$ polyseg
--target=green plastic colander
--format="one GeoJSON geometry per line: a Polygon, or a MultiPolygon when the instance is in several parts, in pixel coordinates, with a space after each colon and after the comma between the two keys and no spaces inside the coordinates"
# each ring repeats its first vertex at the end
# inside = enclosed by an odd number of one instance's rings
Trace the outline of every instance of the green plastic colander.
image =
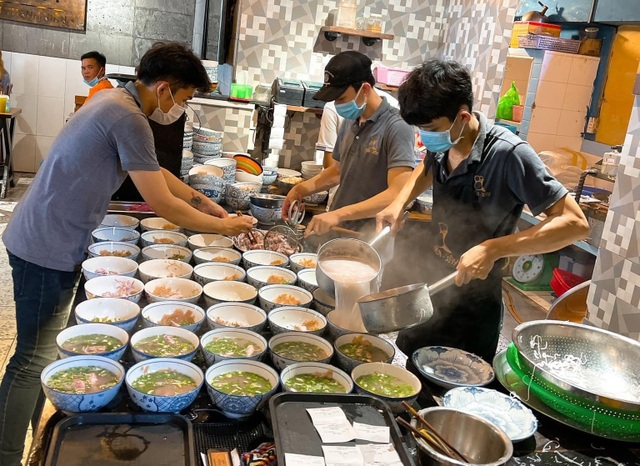
{"type": "Polygon", "coordinates": [[[586,399],[562,391],[526,370],[521,362],[521,357],[515,345],[511,343],[507,349],[506,355],[509,365],[514,372],[529,389],[533,395],[552,408],[572,419],[584,424],[587,428],[591,426],[600,430],[606,430],[621,434],[640,434],[640,413],[633,413],[623,410],[618,410],[609,406],[603,406],[586,399]]]}

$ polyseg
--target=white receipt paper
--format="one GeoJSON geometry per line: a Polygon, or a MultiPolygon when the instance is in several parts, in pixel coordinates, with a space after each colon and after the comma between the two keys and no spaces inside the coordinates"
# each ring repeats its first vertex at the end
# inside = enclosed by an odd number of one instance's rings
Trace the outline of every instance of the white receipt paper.
{"type": "Polygon", "coordinates": [[[382,443],[389,444],[389,426],[374,426],[372,425],[359,423],[354,421],[353,426],[356,432],[356,438],[372,442],[382,443]]]}
{"type": "Polygon", "coordinates": [[[356,433],[343,411],[340,407],[329,407],[325,408],[308,408],[307,411],[311,417],[312,422],[316,430],[320,436],[323,443],[337,443],[348,442],[356,438],[356,433]]]}
{"type": "Polygon", "coordinates": [[[312,456],[308,455],[288,453],[285,453],[285,460],[286,466],[325,466],[325,462],[323,457],[312,456]]]}
{"type": "Polygon", "coordinates": [[[360,452],[365,466],[381,465],[388,466],[402,466],[402,462],[393,445],[394,444],[367,444],[365,445],[357,445],[357,448],[360,452]]]}
{"type": "Polygon", "coordinates": [[[327,466],[363,466],[364,462],[364,459],[359,449],[355,446],[335,446],[323,445],[322,447],[325,461],[327,466]]]}

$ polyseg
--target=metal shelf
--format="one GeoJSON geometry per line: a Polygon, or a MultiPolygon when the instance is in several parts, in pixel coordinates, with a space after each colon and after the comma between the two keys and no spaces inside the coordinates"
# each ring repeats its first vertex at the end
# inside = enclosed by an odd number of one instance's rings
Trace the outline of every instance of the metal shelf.
{"type": "Polygon", "coordinates": [[[364,44],[370,46],[379,40],[386,39],[390,40],[394,39],[394,35],[374,32],[370,31],[353,29],[334,26],[323,26],[320,30],[328,41],[334,41],[343,34],[348,35],[361,37],[364,44]]]}

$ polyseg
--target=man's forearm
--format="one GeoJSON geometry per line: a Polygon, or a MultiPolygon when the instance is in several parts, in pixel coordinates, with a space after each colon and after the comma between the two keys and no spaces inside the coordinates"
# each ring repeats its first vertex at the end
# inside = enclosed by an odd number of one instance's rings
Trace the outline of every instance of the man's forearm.
{"type": "Polygon", "coordinates": [[[340,170],[335,164],[322,171],[317,175],[310,179],[301,183],[295,187],[302,197],[307,196],[322,191],[327,190],[339,184],[340,180],[340,170]]]}

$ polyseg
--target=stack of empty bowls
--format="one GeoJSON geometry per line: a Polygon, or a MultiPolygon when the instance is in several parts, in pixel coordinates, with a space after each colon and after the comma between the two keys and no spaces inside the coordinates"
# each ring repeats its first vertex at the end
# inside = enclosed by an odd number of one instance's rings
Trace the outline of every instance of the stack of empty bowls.
{"type": "Polygon", "coordinates": [[[321,172],[323,168],[323,165],[315,162],[316,161],[303,161],[301,164],[301,168],[302,178],[309,179],[315,176],[321,172]]]}
{"type": "Polygon", "coordinates": [[[194,132],[193,128],[190,124],[186,124],[185,126],[183,138],[183,148],[188,150],[192,150],[194,132]]]}
{"type": "Polygon", "coordinates": [[[225,184],[223,176],[224,174],[222,169],[218,167],[210,165],[195,165],[189,172],[189,185],[196,190],[217,203],[221,203],[225,190],[225,184]]]}
{"type": "Polygon", "coordinates": [[[194,130],[192,151],[194,155],[194,162],[203,164],[207,161],[216,158],[220,158],[222,153],[222,144],[223,132],[214,130],[207,128],[201,127],[194,130]]]}
{"type": "Polygon", "coordinates": [[[194,164],[194,160],[192,151],[183,148],[182,155],[182,159],[180,172],[180,176],[183,182],[188,184],[189,176],[189,172],[194,164]]]}
{"type": "MultiPolygon", "coordinates": [[[[236,167],[237,163],[235,159],[231,158],[216,158],[205,161],[205,165],[215,166],[222,169],[225,186],[229,184],[235,183],[236,173],[236,167]]],[[[225,195],[222,196],[223,202],[225,199],[225,195]]]]}

